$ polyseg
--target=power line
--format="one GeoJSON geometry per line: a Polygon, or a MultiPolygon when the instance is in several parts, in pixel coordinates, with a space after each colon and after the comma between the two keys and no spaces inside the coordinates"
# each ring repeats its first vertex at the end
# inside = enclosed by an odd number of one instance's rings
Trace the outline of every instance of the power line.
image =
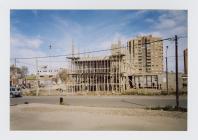
{"type": "Polygon", "coordinates": [[[36,66],[32,64],[19,61],[17,61],[17,63],[29,65],[34,67],[36,66]]]}
{"type": "MultiPolygon", "coordinates": [[[[58,50],[67,51],[67,49],[59,48],[54,48],[52,49],[58,50]]],[[[187,36],[185,35],[181,35],[177,37],[179,38],[177,39],[183,38],[187,38],[187,36]]],[[[150,44],[149,42],[148,44],[150,44]]],[[[143,45],[144,45],[144,44],[143,43],[143,45]]]]}
{"type": "Polygon", "coordinates": [[[53,62],[51,63],[60,62],[67,62],[65,61],[40,61],[40,60],[37,62],[51,62],[49,63],[53,62]]]}
{"type": "MultiPolygon", "coordinates": [[[[171,57],[177,57],[175,56],[166,56],[170,58],[171,57]]],[[[178,57],[183,57],[183,55],[179,55],[178,57]]]]}
{"type": "MultiPolygon", "coordinates": [[[[127,46],[124,46],[122,47],[115,48],[105,49],[93,51],[90,51],[78,53],[73,54],[61,55],[54,55],[46,56],[32,57],[25,57],[27,58],[23,57],[24,58],[20,57],[22,58],[18,57],[20,58],[14,58],[17,59],[39,59],[43,58],[58,57],[65,57],[75,55],[79,55],[93,53],[108,51],[113,50],[124,48],[127,48],[127,46]]],[[[170,41],[174,41],[174,37],[170,37],[168,38],[157,40],[150,42],[146,43],[142,43],[141,45],[146,45],[154,43],[164,41],[168,41],[166,40],[170,41]]],[[[139,46],[140,44],[135,44],[137,45],[133,45],[135,46],[139,46]]],[[[185,38],[185,36],[181,36],[180,38],[183,38],[181,37],[185,38]]]]}
{"type": "MultiPolygon", "coordinates": [[[[52,63],[63,62],[67,63],[66,62],[65,60],[61,61],[44,61],[38,60],[38,62],[45,63],[52,63]]],[[[32,64],[19,61],[17,61],[17,63],[26,64],[27,65],[34,66],[36,66],[32,64]]],[[[166,56],[169,58],[175,58],[175,56],[166,56]]],[[[183,55],[179,55],[181,56],[177,56],[179,57],[183,57],[183,55]]],[[[124,59],[127,60],[131,60],[129,59],[124,59]]],[[[168,60],[168,61],[172,61],[173,62],[172,60],[168,60]]],[[[165,56],[164,55],[164,57],[165,57],[165,56]]]]}

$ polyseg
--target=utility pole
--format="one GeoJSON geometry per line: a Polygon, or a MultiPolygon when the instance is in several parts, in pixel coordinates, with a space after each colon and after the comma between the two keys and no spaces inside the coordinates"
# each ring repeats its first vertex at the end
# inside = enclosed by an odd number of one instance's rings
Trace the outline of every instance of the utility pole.
{"type": "MultiPolygon", "coordinates": [[[[50,76],[49,78],[48,85],[49,85],[48,88],[48,92],[49,90],[48,94],[50,97],[51,93],[51,86],[52,80],[50,76]]],[[[51,56],[51,52],[50,54],[52,47],[52,45],[50,43],[49,49],[49,53],[51,56]]],[[[51,62],[51,58],[49,56],[49,63],[51,62]]],[[[51,68],[50,66],[51,70],[50,70],[52,73],[52,66],[51,68]]],[[[53,73],[50,74],[50,71],[49,73],[49,76],[53,73]]],[[[52,64],[48,64],[50,65],[52,64]]],[[[49,69],[48,68],[48,70],[49,70],[49,69]]]]}
{"type": "Polygon", "coordinates": [[[40,95],[39,94],[39,77],[38,64],[38,58],[36,58],[36,73],[37,85],[36,96],[40,95]]]}
{"type": "Polygon", "coordinates": [[[14,59],[15,63],[14,61],[15,65],[14,63],[15,68],[16,66],[17,61],[16,63],[17,59],[17,58],[14,59]]]}
{"type": "Polygon", "coordinates": [[[168,61],[167,54],[168,46],[166,46],[166,82],[167,94],[169,94],[168,85],[168,61]]]}
{"type": "Polygon", "coordinates": [[[176,65],[175,69],[176,73],[176,109],[180,108],[179,107],[179,92],[178,81],[179,83],[178,78],[178,38],[176,34],[175,36],[175,59],[176,65]]]}

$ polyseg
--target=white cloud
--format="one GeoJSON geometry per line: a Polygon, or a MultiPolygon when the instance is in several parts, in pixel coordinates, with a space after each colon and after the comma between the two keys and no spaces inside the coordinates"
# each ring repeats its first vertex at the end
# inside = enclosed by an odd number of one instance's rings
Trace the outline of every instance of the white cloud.
{"type": "Polygon", "coordinates": [[[43,52],[36,50],[27,49],[23,48],[25,49],[18,49],[17,51],[17,55],[23,58],[24,57],[31,57],[39,56],[43,56],[47,55],[43,52]]]}
{"type": "Polygon", "coordinates": [[[131,20],[133,20],[137,18],[142,18],[144,15],[145,14],[149,11],[145,10],[140,10],[135,12],[134,12],[127,15],[123,17],[126,21],[131,20]]]}
{"type": "MultiPolygon", "coordinates": [[[[43,42],[39,37],[31,38],[27,36],[21,34],[17,32],[12,32],[10,40],[11,49],[10,49],[11,63],[12,64],[14,63],[13,58],[29,58],[39,56],[46,56],[45,52],[41,51],[40,48],[43,42]]],[[[35,72],[35,59],[17,59],[17,66],[26,66],[30,69],[29,70],[30,73],[35,72]]]]}
{"type": "Polygon", "coordinates": [[[33,49],[35,48],[39,48],[43,42],[41,39],[37,38],[30,38],[26,36],[20,34],[16,34],[12,36],[11,37],[11,46],[15,47],[24,48],[22,47],[27,48],[33,49]]]}
{"type": "Polygon", "coordinates": [[[155,22],[154,19],[150,18],[146,18],[145,21],[149,23],[154,23],[155,22]]]}
{"type": "Polygon", "coordinates": [[[155,36],[160,36],[161,38],[162,34],[161,33],[156,31],[157,32],[140,32],[136,35],[139,36],[146,36],[150,35],[155,36]]]}
{"type": "Polygon", "coordinates": [[[126,36],[117,32],[118,33],[112,34],[114,35],[109,36],[109,34],[105,36],[101,36],[101,38],[97,38],[95,41],[90,43],[87,47],[89,51],[95,51],[93,50],[97,48],[97,50],[106,50],[108,51],[103,51],[91,54],[93,55],[91,56],[99,56],[110,55],[111,51],[107,49],[110,49],[112,44],[114,43],[118,43],[118,41],[121,41],[121,43],[126,45],[127,40],[128,40],[130,39],[126,36]]]}
{"type": "MultiPolygon", "coordinates": [[[[29,58],[37,56],[46,56],[46,54],[40,51],[27,48],[23,48],[11,47],[11,58],[26,58],[28,57],[29,58]]],[[[17,65],[18,67],[23,66],[27,66],[29,70],[30,73],[35,73],[36,69],[36,59],[17,59],[17,65]]],[[[9,63],[13,64],[14,63],[14,59],[11,59],[11,62],[9,63]]]]}
{"type": "Polygon", "coordinates": [[[162,12],[162,15],[158,17],[158,18],[155,22],[155,23],[151,25],[151,27],[152,29],[157,30],[164,34],[170,35],[181,34],[187,34],[187,15],[185,11],[171,11],[173,10],[166,12],[162,12]]]}
{"type": "Polygon", "coordinates": [[[186,11],[176,10],[169,10],[171,11],[167,11],[167,12],[162,14],[159,18],[162,20],[163,19],[172,19],[176,21],[177,23],[184,24],[186,21],[187,23],[187,12],[186,11]]]}
{"type": "MultiPolygon", "coordinates": [[[[36,59],[34,57],[45,56],[49,55],[45,53],[45,52],[33,49],[25,48],[12,48],[11,50],[11,54],[12,58],[29,58],[33,57],[32,59],[17,59],[17,63],[16,63],[18,67],[25,66],[27,66],[29,71],[29,74],[33,73],[34,75],[36,72],[36,59]]],[[[42,67],[42,66],[46,65],[51,69],[57,69],[61,67],[63,68],[68,66],[68,62],[66,61],[65,57],[58,57],[54,58],[38,58],[38,68],[42,67]]],[[[13,64],[14,63],[14,59],[11,59],[11,64],[13,64]]]]}
{"type": "Polygon", "coordinates": [[[159,24],[157,21],[155,28],[158,29],[167,29],[174,28],[176,26],[176,22],[172,19],[160,19],[159,24]]]}
{"type": "Polygon", "coordinates": [[[54,27],[59,31],[61,32],[59,33],[67,34],[67,36],[74,36],[81,35],[82,29],[83,31],[82,25],[78,24],[77,22],[73,22],[72,20],[65,18],[60,17],[58,16],[54,16],[53,19],[54,23],[54,27]]]}
{"type": "Polygon", "coordinates": [[[54,22],[54,27],[59,31],[59,35],[61,35],[62,36],[56,40],[55,46],[60,49],[58,50],[57,48],[56,54],[60,53],[62,54],[63,52],[68,54],[71,52],[71,43],[73,38],[75,46],[75,47],[79,48],[80,52],[89,51],[96,49],[98,49],[97,50],[110,48],[112,43],[118,41],[118,39],[126,41],[125,37],[122,35],[117,34],[119,33],[114,33],[117,32],[121,29],[130,21],[135,18],[139,18],[140,17],[147,12],[142,10],[138,11],[133,14],[129,14],[125,16],[121,17],[124,22],[120,22],[118,23],[111,20],[111,19],[104,22],[99,22],[93,25],[82,25],[77,22],[72,21],[72,20],[65,17],[56,16],[52,17],[52,18],[54,22]],[[66,52],[66,48],[68,51],[66,52]]]}

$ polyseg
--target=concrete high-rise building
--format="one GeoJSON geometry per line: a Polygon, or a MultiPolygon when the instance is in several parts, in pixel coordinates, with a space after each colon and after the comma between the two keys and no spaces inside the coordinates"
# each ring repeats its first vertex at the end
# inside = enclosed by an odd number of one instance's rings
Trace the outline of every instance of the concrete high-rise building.
{"type": "Polygon", "coordinates": [[[151,35],[148,36],[139,36],[134,39],[128,41],[127,46],[128,44],[129,57],[129,59],[128,57],[130,63],[133,68],[132,73],[134,74],[151,73],[155,74],[159,74],[163,72],[163,42],[161,41],[156,41],[162,39],[159,37],[154,37],[151,35]]]}
{"type": "Polygon", "coordinates": [[[151,35],[147,35],[149,36],[139,36],[134,39],[128,41],[127,44],[128,51],[127,56],[127,63],[130,64],[130,69],[128,73],[130,84],[131,87],[140,87],[138,88],[145,87],[151,88],[153,87],[160,88],[161,86],[161,81],[160,76],[163,72],[163,43],[162,38],[158,37],[155,37],[151,35]]]}

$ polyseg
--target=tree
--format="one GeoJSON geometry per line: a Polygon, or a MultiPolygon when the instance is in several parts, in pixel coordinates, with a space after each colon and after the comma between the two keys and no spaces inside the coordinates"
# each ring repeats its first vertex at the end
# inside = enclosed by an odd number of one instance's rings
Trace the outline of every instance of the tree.
{"type": "Polygon", "coordinates": [[[13,66],[15,65],[11,65],[10,68],[10,73],[12,74],[16,74],[14,73],[18,74],[16,73],[21,73],[21,69],[18,67],[13,66]]]}
{"type": "Polygon", "coordinates": [[[21,69],[21,78],[24,78],[28,73],[28,68],[26,66],[22,66],[21,69]]]}
{"type": "Polygon", "coordinates": [[[10,68],[10,84],[11,86],[15,86],[19,84],[19,81],[17,80],[21,79],[21,68],[14,66],[16,65],[11,65],[10,68]]]}
{"type": "Polygon", "coordinates": [[[58,75],[62,82],[63,81],[65,83],[67,83],[69,80],[69,75],[67,70],[65,69],[64,69],[58,73],[58,75]]]}
{"type": "Polygon", "coordinates": [[[10,75],[19,75],[18,78],[24,78],[28,73],[28,68],[25,66],[20,67],[22,68],[16,67],[13,65],[11,66],[10,67],[10,75]]]}

